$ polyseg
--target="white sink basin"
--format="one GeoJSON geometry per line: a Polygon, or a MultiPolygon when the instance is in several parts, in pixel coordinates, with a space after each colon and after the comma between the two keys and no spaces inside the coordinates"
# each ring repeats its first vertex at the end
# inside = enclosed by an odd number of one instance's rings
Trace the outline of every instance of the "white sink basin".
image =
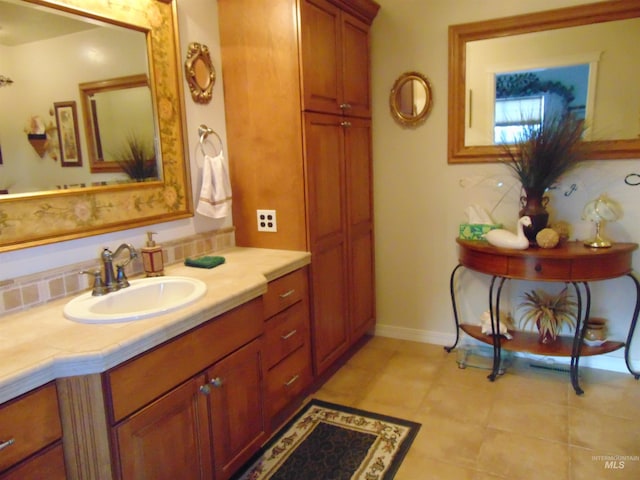
{"type": "Polygon", "coordinates": [[[158,277],[132,280],[129,287],[101,296],[92,296],[91,291],[74,298],[66,304],[63,311],[66,318],[83,323],[108,323],[125,322],[147,318],[179,309],[201,298],[206,292],[207,288],[205,283],[197,279],[173,276],[158,277]]]}

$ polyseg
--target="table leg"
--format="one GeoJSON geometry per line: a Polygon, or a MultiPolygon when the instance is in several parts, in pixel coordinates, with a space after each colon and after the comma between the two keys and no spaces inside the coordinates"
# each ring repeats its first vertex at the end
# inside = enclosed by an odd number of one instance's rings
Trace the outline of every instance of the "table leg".
{"type": "Polygon", "coordinates": [[[453,270],[450,277],[450,295],[453,309],[455,325],[456,337],[455,341],[453,345],[448,347],[446,346],[443,348],[449,353],[456,347],[459,340],[460,335],[459,330],[459,321],[457,308],[455,296],[455,287],[454,283],[456,272],[464,265],[458,264],[453,270]]]}
{"type": "Polygon", "coordinates": [[[634,311],[625,346],[625,360],[627,367],[630,372],[635,378],[637,381],[640,377],[640,371],[634,371],[631,365],[630,359],[629,357],[630,353],[630,349],[632,341],[635,331],[637,321],[640,310],[640,283],[632,272],[628,274],[634,283],[636,288],[636,302],[634,311]]]}
{"type": "Polygon", "coordinates": [[[489,292],[489,303],[492,332],[493,346],[493,366],[491,374],[488,377],[490,381],[494,381],[499,374],[501,361],[501,347],[500,326],[500,302],[501,292],[506,279],[505,277],[500,277],[500,282],[496,294],[495,313],[493,307],[493,293],[496,277],[495,275],[492,279],[489,292]]]}
{"type": "Polygon", "coordinates": [[[590,314],[590,308],[591,298],[590,289],[587,282],[581,282],[585,289],[586,297],[584,316],[582,313],[582,299],[579,287],[577,282],[571,282],[575,290],[577,299],[577,307],[576,324],[571,358],[570,371],[570,376],[573,388],[577,395],[582,395],[584,392],[579,384],[579,371],[578,367],[581,350],[586,328],[586,324],[590,314]]]}

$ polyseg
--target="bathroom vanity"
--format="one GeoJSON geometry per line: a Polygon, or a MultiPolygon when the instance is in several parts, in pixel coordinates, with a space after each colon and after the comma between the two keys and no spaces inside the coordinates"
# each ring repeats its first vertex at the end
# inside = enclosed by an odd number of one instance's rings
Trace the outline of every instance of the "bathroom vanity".
{"type": "Polygon", "coordinates": [[[226,263],[214,269],[194,269],[179,265],[168,267],[168,274],[198,278],[207,284],[207,294],[201,299],[181,309],[149,319],[99,325],[72,322],[63,317],[62,310],[68,298],[7,317],[0,325],[0,338],[15,337],[0,352],[7,360],[0,373],[0,430],[16,441],[0,452],[0,478],[39,478],[19,473],[31,462],[45,462],[47,478],[93,479],[166,478],[204,478],[227,479],[252,456],[295,407],[312,382],[308,292],[308,252],[234,248],[218,253],[226,258],[226,263]],[[36,350],[30,355],[26,350],[30,346],[36,350]]]}

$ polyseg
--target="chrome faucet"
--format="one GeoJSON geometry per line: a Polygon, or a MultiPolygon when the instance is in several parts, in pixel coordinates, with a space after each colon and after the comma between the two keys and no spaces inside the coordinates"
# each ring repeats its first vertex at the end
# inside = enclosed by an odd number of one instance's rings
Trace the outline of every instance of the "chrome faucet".
{"type": "Polygon", "coordinates": [[[94,276],[94,283],[92,295],[97,296],[103,295],[129,286],[129,282],[125,274],[124,269],[138,254],[135,248],[131,244],[123,243],[113,252],[105,247],[101,255],[101,259],[103,264],[104,280],[101,276],[101,270],[89,271],[82,271],[81,273],[89,274],[94,276]],[[113,261],[125,248],[129,251],[129,258],[124,262],[116,265],[115,271],[113,261]]]}

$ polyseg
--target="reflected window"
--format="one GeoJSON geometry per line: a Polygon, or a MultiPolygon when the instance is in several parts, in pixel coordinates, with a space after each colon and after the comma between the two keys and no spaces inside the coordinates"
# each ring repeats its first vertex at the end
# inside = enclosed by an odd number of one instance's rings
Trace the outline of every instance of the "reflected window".
{"type": "Polygon", "coordinates": [[[496,144],[513,143],[524,136],[528,132],[539,129],[544,119],[544,96],[540,95],[536,96],[508,99],[496,99],[494,139],[496,144]]]}
{"type": "Polygon", "coordinates": [[[587,97],[589,85],[589,63],[569,66],[554,67],[496,74],[495,81],[494,142],[498,144],[512,143],[526,132],[540,127],[546,118],[555,118],[571,113],[575,118],[584,119],[586,114],[587,97]]]}

